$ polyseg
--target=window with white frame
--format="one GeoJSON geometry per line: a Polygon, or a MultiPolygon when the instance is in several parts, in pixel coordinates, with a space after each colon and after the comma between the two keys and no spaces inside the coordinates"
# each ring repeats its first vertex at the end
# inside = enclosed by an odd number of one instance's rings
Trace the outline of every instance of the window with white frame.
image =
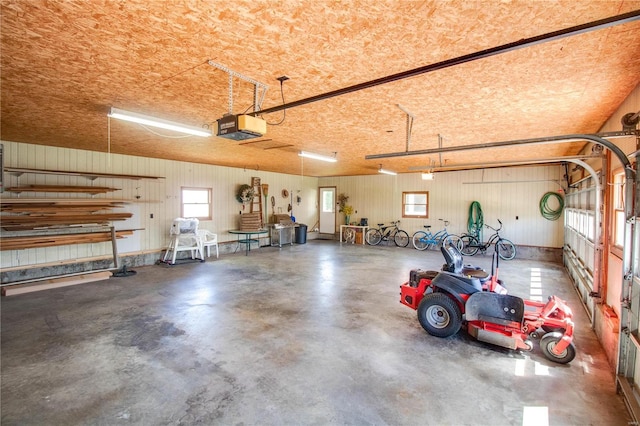
{"type": "Polygon", "coordinates": [[[416,192],[403,192],[402,205],[403,218],[428,218],[428,203],[429,195],[428,191],[420,191],[416,192]]]}
{"type": "Polygon", "coordinates": [[[188,218],[196,218],[200,220],[212,220],[212,204],[211,202],[212,188],[204,188],[182,187],[181,194],[181,217],[188,218]]]}

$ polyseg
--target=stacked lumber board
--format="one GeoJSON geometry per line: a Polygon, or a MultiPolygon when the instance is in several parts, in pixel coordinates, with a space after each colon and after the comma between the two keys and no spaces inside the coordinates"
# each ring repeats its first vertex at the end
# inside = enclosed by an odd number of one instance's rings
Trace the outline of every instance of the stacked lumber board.
{"type": "Polygon", "coordinates": [[[118,221],[125,220],[132,217],[132,213],[97,213],[95,214],[87,214],[79,215],[75,214],[59,215],[3,215],[0,217],[1,221],[1,227],[6,230],[29,230],[38,228],[57,227],[70,225],[93,224],[106,224],[113,221],[118,221]]]}
{"type": "MultiPolygon", "coordinates": [[[[9,250],[15,250],[31,248],[40,248],[64,245],[73,244],[83,244],[105,242],[112,241],[112,235],[108,230],[103,232],[95,232],[51,235],[36,235],[22,236],[4,237],[0,238],[0,251],[9,250]]],[[[118,239],[124,238],[133,234],[134,230],[120,230],[115,232],[118,239]]]]}
{"type": "Polygon", "coordinates": [[[0,219],[1,227],[6,230],[26,230],[42,228],[92,224],[104,224],[114,221],[126,220],[131,217],[132,213],[114,213],[109,210],[123,207],[129,202],[124,200],[89,198],[62,198],[58,199],[44,198],[4,198],[0,199],[0,219]]]}
{"type": "Polygon", "coordinates": [[[110,198],[12,198],[0,197],[0,211],[14,213],[26,213],[36,211],[40,211],[57,212],[69,210],[94,211],[109,209],[120,207],[130,203],[130,201],[110,198]]]}

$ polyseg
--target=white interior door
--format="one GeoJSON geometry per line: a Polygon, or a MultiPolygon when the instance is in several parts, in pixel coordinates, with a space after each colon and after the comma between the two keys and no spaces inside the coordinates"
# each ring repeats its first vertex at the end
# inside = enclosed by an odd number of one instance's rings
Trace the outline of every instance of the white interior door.
{"type": "Polygon", "coordinates": [[[320,199],[318,204],[320,209],[319,214],[319,232],[322,233],[335,234],[336,230],[336,187],[319,187],[319,195],[320,199]]]}

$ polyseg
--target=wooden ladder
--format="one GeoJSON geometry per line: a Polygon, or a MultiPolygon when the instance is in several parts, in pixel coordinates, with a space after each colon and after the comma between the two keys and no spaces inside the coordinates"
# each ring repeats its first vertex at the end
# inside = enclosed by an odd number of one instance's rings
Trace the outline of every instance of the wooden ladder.
{"type": "Polygon", "coordinates": [[[251,177],[251,184],[253,188],[254,192],[254,197],[250,205],[250,213],[259,212],[260,214],[260,220],[261,228],[265,227],[264,226],[263,214],[262,197],[262,190],[261,181],[259,177],[251,177]]]}

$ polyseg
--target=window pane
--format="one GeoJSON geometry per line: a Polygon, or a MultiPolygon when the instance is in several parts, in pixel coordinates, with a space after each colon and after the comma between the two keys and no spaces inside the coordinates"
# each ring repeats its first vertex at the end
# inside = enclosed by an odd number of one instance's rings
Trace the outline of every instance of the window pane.
{"type": "Polygon", "coordinates": [[[624,211],[616,210],[615,215],[615,245],[623,247],[624,241],[624,236],[625,220],[624,211]]]}
{"type": "Polygon", "coordinates": [[[209,202],[208,198],[209,192],[207,189],[202,190],[185,189],[183,192],[183,203],[207,203],[209,202]]]}
{"type": "Polygon", "coordinates": [[[322,208],[322,212],[325,213],[329,213],[334,212],[334,196],[333,198],[334,192],[332,191],[323,191],[322,208]]]}
{"type": "Polygon", "coordinates": [[[203,217],[209,217],[209,204],[184,204],[184,217],[194,217],[198,218],[203,217]]]}
{"type": "Polygon", "coordinates": [[[408,193],[406,196],[406,204],[419,204],[426,205],[426,194],[420,194],[408,193]]]}
{"type": "Polygon", "coordinates": [[[624,184],[625,180],[624,177],[624,173],[620,173],[615,175],[614,176],[614,208],[619,209],[624,209],[624,189],[625,185],[624,184]]]}
{"type": "Polygon", "coordinates": [[[403,217],[418,218],[428,218],[428,192],[424,191],[418,192],[403,192],[403,206],[402,204],[403,217]]]}
{"type": "Polygon", "coordinates": [[[188,217],[197,218],[201,220],[212,220],[211,211],[212,211],[211,200],[211,188],[187,188],[183,187],[181,190],[182,199],[181,200],[181,215],[186,218],[188,217]]]}
{"type": "Polygon", "coordinates": [[[426,215],[426,205],[405,205],[405,215],[419,215],[423,216],[426,215]]]}

